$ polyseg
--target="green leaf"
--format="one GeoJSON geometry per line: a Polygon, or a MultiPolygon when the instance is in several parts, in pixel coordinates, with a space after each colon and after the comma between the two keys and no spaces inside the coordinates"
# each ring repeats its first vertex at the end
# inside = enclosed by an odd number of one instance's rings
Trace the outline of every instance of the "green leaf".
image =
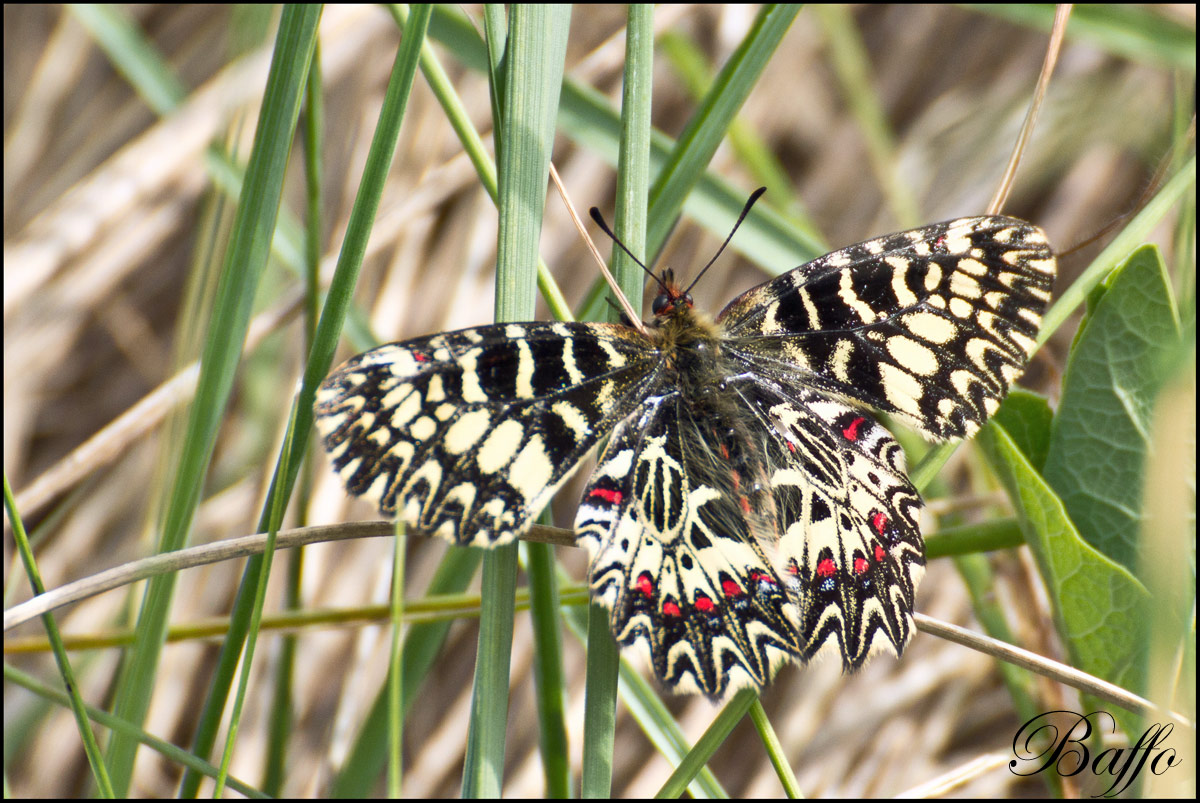
{"type": "Polygon", "coordinates": [[[1145,641],[1143,628],[1150,598],[1147,590],[1129,571],[1092,547],[1079,536],[1061,500],[1031,465],[1002,426],[994,422],[980,432],[978,442],[1015,506],[1026,541],[1030,546],[1049,594],[1057,628],[1075,666],[1129,689],[1141,689],[1144,678],[1145,641]]]}
{"type": "Polygon", "coordinates": [[[1050,432],[1054,414],[1045,398],[1035,393],[1019,388],[1014,388],[996,413],[994,420],[1004,428],[1036,470],[1041,471],[1045,463],[1049,449],[1050,432]]]}
{"type": "Polygon", "coordinates": [[[1134,252],[1107,280],[1107,288],[1085,320],[1069,359],[1059,410],[1053,424],[1044,472],[1046,480],[1059,495],[1082,539],[1119,563],[1135,572],[1143,513],[1144,471],[1151,444],[1152,414],[1164,380],[1168,359],[1175,353],[1181,332],[1167,274],[1157,249],[1148,245],[1134,252]]]}

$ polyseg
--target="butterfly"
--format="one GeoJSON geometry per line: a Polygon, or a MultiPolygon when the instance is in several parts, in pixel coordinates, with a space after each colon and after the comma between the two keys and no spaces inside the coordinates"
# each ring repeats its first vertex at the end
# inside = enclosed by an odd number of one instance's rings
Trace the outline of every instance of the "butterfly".
{"type": "Polygon", "coordinates": [[[608,606],[614,639],[647,655],[655,677],[666,689],[720,698],[733,689],[767,685],[781,664],[836,649],[846,669],[855,670],[877,651],[900,654],[912,635],[914,596],[926,562],[919,523],[922,500],[907,476],[903,449],[870,411],[879,411],[937,441],[969,437],[993,414],[1032,354],[1055,275],[1055,257],[1041,229],[1008,216],[968,217],[880,237],[827,254],[743,293],[712,319],[700,312],[669,270],[663,272],[649,324],[530,322],[481,326],[393,343],[359,354],[331,373],[318,390],[315,422],[348,492],[375,500],[383,514],[460,545],[492,547],[519,537],[593,448],[607,438],[574,519],[577,543],[589,550],[592,598],[608,606]]]}

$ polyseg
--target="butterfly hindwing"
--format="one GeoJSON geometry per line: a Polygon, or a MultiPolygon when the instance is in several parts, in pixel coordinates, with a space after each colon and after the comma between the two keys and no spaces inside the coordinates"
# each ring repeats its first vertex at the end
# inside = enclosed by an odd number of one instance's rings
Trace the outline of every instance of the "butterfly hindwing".
{"type": "Polygon", "coordinates": [[[376,501],[381,510],[420,530],[466,545],[488,546],[507,542],[524,530],[601,436],[641,398],[645,382],[653,376],[655,355],[645,337],[626,327],[603,324],[528,323],[484,326],[386,345],[353,358],[325,379],[317,395],[316,421],[335,466],[349,491],[376,501]]]}
{"type": "Polygon", "coordinates": [[[729,688],[765,685],[781,662],[798,654],[794,606],[764,550],[774,539],[775,517],[760,452],[741,448],[745,441],[733,433],[741,424],[721,418],[728,405],[710,406],[672,392],[650,398],[629,418],[618,425],[586,489],[575,522],[578,542],[592,555],[590,574],[593,597],[611,608],[612,634],[622,646],[638,645],[648,651],[656,678],[668,688],[719,697],[729,688]]]}
{"type": "Polygon", "coordinates": [[[800,657],[807,661],[823,649],[836,647],[847,669],[857,669],[874,653],[887,650],[898,656],[911,636],[916,587],[924,571],[924,548],[919,529],[920,497],[907,478],[903,451],[891,435],[861,408],[804,388],[784,388],[768,382],[747,383],[744,393],[750,408],[771,436],[766,442],[778,537],[771,553],[778,573],[796,604],[800,657]]]}
{"type": "Polygon", "coordinates": [[[710,404],[672,394],[653,396],[616,431],[584,495],[575,523],[579,539],[592,555],[591,582],[594,596],[612,608],[612,629],[619,643],[647,648],[657,680],[673,690],[696,690],[718,698],[730,688],[766,684],[778,663],[790,656],[808,660],[825,648],[837,648],[849,669],[860,667],[871,654],[885,649],[899,655],[911,635],[915,590],[925,565],[918,523],[921,500],[905,475],[903,454],[895,440],[863,410],[803,388],[786,388],[744,374],[720,383],[710,404]]]}

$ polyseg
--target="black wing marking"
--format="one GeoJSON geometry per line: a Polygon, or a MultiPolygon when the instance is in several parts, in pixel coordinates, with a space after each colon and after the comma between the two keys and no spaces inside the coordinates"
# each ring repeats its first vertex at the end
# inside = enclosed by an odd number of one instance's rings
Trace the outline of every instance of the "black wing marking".
{"type": "Polygon", "coordinates": [[[626,327],[603,324],[527,323],[486,326],[388,344],[353,358],[326,378],[317,393],[316,424],[348,491],[374,500],[385,515],[393,516],[422,531],[466,545],[487,546],[508,542],[524,531],[593,445],[640,401],[658,366],[658,354],[650,340],[626,327]]]}
{"type": "Polygon", "coordinates": [[[807,384],[890,413],[933,439],[969,437],[994,411],[1030,357],[1055,276],[1055,259],[1042,231],[1029,223],[1006,217],[965,218],[883,237],[830,253],[751,290],[731,302],[719,316],[730,355],[751,370],[775,376],[802,376],[807,384]]]}
{"type": "Polygon", "coordinates": [[[586,490],[576,517],[577,540],[592,556],[590,575],[593,598],[611,608],[611,628],[618,643],[647,651],[656,678],[670,690],[697,692],[718,698],[731,688],[765,685],[781,663],[798,655],[794,606],[762,546],[774,540],[774,519],[761,456],[734,432],[739,424],[674,392],[650,397],[638,411],[616,429],[586,490]]]}

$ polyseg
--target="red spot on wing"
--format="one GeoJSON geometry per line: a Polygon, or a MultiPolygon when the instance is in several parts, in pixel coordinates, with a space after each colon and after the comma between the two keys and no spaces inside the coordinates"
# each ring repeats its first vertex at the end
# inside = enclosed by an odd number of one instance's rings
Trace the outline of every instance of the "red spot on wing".
{"type": "Polygon", "coordinates": [[[874,548],[875,560],[880,562],[884,560],[886,556],[886,553],[882,546],[877,543],[874,548]]]}
{"type": "Polygon", "coordinates": [[[832,577],[836,572],[836,565],[832,559],[827,558],[818,562],[816,569],[816,574],[821,577],[832,577]]]}
{"type": "Polygon", "coordinates": [[[722,590],[725,595],[729,597],[736,597],[741,596],[745,593],[741,586],[731,579],[727,579],[722,582],[722,590]]]}
{"type": "Polygon", "coordinates": [[[741,506],[744,514],[748,515],[752,513],[752,509],[751,504],[748,497],[742,496],[740,499],[741,506]]]}
{"type": "Polygon", "coordinates": [[[843,434],[846,439],[850,441],[857,441],[859,436],[859,427],[864,423],[866,419],[860,416],[855,418],[848,426],[843,429],[843,434]]]}
{"type": "Polygon", "coordinates": [[[619,505],[623,498],[623,494],[619,491],[602,488],[594,488],[589,494],[589,498],[594,497],[600,498],[612,505],[619,505]]]}
{"type": "Polygon", "coordinates": [[[676,617],[682,616],[680,610],[677,604],[670,600],[665,600],[662,606],[662,613],[667,616],[676,617]]]}
{"type": "Polygon", "coordinates": [[[752,583],[759,584],[777,585],[776,580],[770,574],[756,570],[750,572],[749,578],[752,583]]]}
{"type": "Polygon", "coordinates": [[[694,603],[697,609],[703,612],[711,612],[716,608],[712,600],[706,596],[699,596],[694,603]]]}
{"type": "Polygon", "coordinates": [[[889,523],[887,516],[880,512],[877,512],[872,515],[871,522],[872,526],[880,536],[881,536],[889,523]]]}
{"type": "Polygon", "coordinates": [[[862,557],[857,557],[854,561],[853,569],[855,574],[863,574],[868,570],[869,566],[868,561],[862,557]]]}
{"type": "Polygon", "coordinates": [[[647,596],[653,596],[654,592],[654,584],[652,579],[648,573],[643,573],[636,579],[635,586],[639,591],[647,596]]]}

